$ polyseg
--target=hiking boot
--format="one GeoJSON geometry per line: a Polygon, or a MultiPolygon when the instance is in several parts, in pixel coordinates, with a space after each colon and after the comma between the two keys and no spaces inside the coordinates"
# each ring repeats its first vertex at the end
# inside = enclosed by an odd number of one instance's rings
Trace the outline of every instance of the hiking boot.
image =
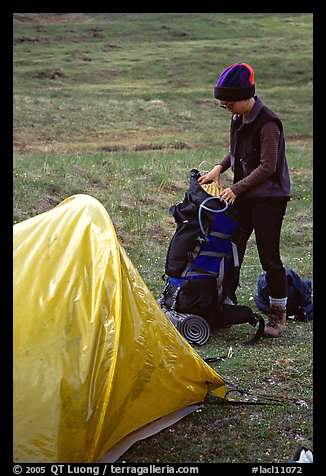
{"type": "Polygon", "coordinates": [[[269,337],[279,337],[282,333],[284,329],[286,320],[286,310],[280,306],[276,305],[271,305],[269,311],[269,318],[268,322],[265,327],[264,332],[264,336],[269,337]]]}

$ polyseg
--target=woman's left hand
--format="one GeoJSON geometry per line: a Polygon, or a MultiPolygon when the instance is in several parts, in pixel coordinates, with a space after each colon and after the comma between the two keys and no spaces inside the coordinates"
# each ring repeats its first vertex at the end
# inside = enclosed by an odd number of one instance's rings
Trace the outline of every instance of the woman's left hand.
{"type": "Polygon", "coordinates": [[[230,187],[224,189],[220,197],[227,201],[229,205],[233,204],[234,200],[235,200],[236,196],[230,187]]]}

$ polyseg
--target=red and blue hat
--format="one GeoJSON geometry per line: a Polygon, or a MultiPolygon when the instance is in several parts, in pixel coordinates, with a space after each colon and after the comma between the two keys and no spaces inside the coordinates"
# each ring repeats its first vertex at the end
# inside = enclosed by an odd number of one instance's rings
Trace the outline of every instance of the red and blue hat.
{"type": "Polygon", "coordinates": [[[216,99],[231,101],[237,101],[249,99],[255,95],[254,70],[248,63],[236,63],[231,65],[223,71],[218,80],[214,89],[214,95],[216,99]]]}

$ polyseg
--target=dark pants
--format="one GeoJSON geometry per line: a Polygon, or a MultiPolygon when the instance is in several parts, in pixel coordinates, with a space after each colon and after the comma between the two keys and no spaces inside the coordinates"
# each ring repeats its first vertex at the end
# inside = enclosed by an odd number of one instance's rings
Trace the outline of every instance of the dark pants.
{"type": "MultiPolygon", "coordinates": [[[[237,244],[240,266],[241,266],[245,254],[247,243],[252,232],[255,232],[256,243],[259,256],[262,267],[266,272],[266,279],[269,291],[269,295],[274,298],[283,298],[287,296],[287,283],[285,270],[280,255],[280,242],[281,228],[287,205],[287,201],[248,201],[244,200],[235,205],[239,212],[239,223],[238,228],[233,240],[237,244]]],[[[239,284],[239,279],[240,271],[234,274],[232,266],[225,277],[225,285],[233,295],[239,284]]]]}

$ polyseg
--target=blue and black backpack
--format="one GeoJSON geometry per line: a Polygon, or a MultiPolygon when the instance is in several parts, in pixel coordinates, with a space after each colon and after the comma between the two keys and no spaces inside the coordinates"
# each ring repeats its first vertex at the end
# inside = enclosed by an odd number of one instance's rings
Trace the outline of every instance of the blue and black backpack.
{"type": "Polygon", "coordinates": [[[246,306],[236,305],[236,298],[228,290],[225,284],[225,277],[228,272],[234,272],[239,266],[236,246],[233,242],[232,238],[237,228],[237,211],[220,198],[209,194],[204,189],[198,182],[200,175],[198,170],[194,169],[190,171],[190,180],[189,187],[182,202],[171,207],[170,212],[176,221],[176,230],[170,242],[167,253],[165,265],[166,284],[159,302],[164,309],[200,316],[206,320],[210,326],[220,328],[229,327],[235,324],[249,323],[254,326],[260,322],[259,338],[264,326],[263,319],[246,306]]]}
{"type": "MultiPolygon", "coordinates": [[[[287,298],[288,296],[287,305],[287,318],[299,321],[305,321],[314,319],[313,318],[312,287],[311,280],[302,278],[294,271],[290,268],[285,268],[287,280],[287,298]]],[[[254,300],[257,307],[263,313],[267,314],[269,310],[269,292],[266,277],[266,273],[261,273],[258,278],[257,287],[254,296],[254,300]]]]}

